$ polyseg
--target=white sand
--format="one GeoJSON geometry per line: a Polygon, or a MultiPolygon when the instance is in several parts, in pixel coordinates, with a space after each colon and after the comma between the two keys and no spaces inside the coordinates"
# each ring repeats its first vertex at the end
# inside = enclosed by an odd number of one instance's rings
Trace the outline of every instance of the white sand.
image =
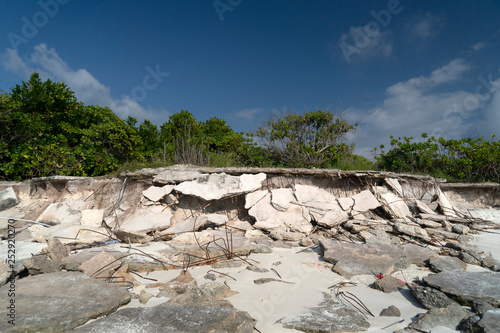
{"type": "MultiPolygon", "coordinates": [[[[347,279],[333,272],[330,264],[320,260],[316,252],[299,252],[304,248],[281,249],[276,247],[271,254],[252,254],[249,259],[256,261],[255,265],[269,269],[274,268],[281,276],[284,281],[293,282],[293,284],[274,282],[258,285],[253,280],[266,277],[279,278],[274,272],[260,273],[249,271],[245,267],[217,269],[215,270],[229,275],[233,278],[221,276],[217,278],[217,282],[226,282],[237,294],[227,298],[236,308],[247,312],[257,320],[256,328],[263,332],[300,332],[295,330],[285,329],[277,321],[286,316],[297,316],[306,312],[306,308],[318,306],[323,300],[323,291],[334,295],[334,289],[327,288],[341,281],[351,281],[358,285],[343,288],[355,295],[371,310],[375,317],[367,317],[371,326],[366,332],[393,332],[408,326],[416,316],[427,311],[416,302],[407,289],[387,294],[369,287],[375,280],[374,275],[362,275],[347,279]],[[396,306],[402,312],[402,317],[379,317],[380,312],[391,305],[396,306]],[[280,261],[279,265],[272,264],[280,261]]],[[[475,244],[484,251],[492,253],[496,259],[500,260],[500,234],[481,233],[475,236],[477,240],[475,244]]],[[[430,273],[428,269],[412,265],[409,269],[393,274],[397,278],[410,282],[415,279],[420,279],[430,273]]],[[[500,209],[474,210],[472,215],[500,223],[500,209]]],[[[148,277],[158,279],[158,282],[167,282],[180,274],[179,270],[151,272],[148,277]]],[[[203,266],[188,270],[200,285],[210,281],[203,277],[211,267],[203,266]]],[[[155,306],[168,300],[153,298],[145,305],[141,305],[138,300],[134,300],[126,307],[155,306]]],[[[436,333],[459,332],[445,327],[434,327],[431,332],[436,333]]],[[[478,266],[468,265],[467,271],[483,271],[487,269],[478,266]]],[[[153,282],[136,278],[145,285],[154,283],[153,282]]],[[[154,294],[158,290],[147,288],[147,291],[154,294]]]]}
{"type": "MultiPolygon", "coordinates": [[[[491,253],[495,259],[500,261],[500,229],[496,230],[488,230],[488,232],[482,232],[478,235],[474,235],[476,240],[474,244],[483,251],[487,253],[491,253]]],[[[471,211],[472,216],[477,218],[481,218],[487,220],[500,224],[500,209],[476,209],[471,211]]]]}

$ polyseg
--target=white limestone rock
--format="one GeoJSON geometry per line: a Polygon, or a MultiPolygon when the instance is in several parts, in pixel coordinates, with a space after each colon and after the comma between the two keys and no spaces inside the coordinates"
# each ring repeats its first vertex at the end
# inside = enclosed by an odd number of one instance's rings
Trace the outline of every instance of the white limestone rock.
{"type": "Polygon", "coordinates": [[[309,212],[305,209],[298,205],[291,205],[286,212],[276,210],[271,203],[271,193],[269,193],[249,210],[249,215],[253,216],[256,220],[254,228],[271,231],[277,228],[284,227],[290,229],[290,231],[308,233],[312,230],[312,226],[304,217],[309,216],[309,212]]]}
{"type": "Polygon", "coordinates": [[[171,225],[172,211],[168,208],[161,205],[142,207],[131,214],[127,214],[124,221],[122,221],[117,225],[113,223],[113,229],[121,229],[129,231],[146,233],[150,231],[167,229],[171,225]]]}
{"type": "Polygon", "coordinates": [[[256,191],[246,194],[245,201],[245,209],[249,209],[252,207],[269,193],[267,190],[259,190],[257,191],[256,191]]]}
{"type": "Polygon", "coordinates": [[[81,213],[82,215],[80,223],[84,226],[96,227],[100,227],[102,223],[104,215],[104,210],[100,209],[97,209],[93,210],[90,209],[86,210],[82,210],[81,213]]]}
{"type": "Polygon", "coordinates": [[[173,185],[166,185],[162,187],[152,186],[142,192],[143,196],[150,200],[150,201],[157,202],[163,198],[165,196],[171,193],[171,192],[175,186],[173,185]]]}
{"type": "Polygon", "coordinates": [[[377,186],[375,187],[377,192],[380,196],[382,201],[385,203],[388,208],[389,212],[394,218],[398,218],[411,217],[412,214],[407,205],[405,201],[400,197],[391,192],[384,187],[377,186]]]}
{"type": "Polygon", "coordinates": [[[103,242],[109,239],[106,228],[84,227],[79,224],[60,224],[58,225],[47,228],[40,225],[34,225],[28,228],[34,240],[41,243],[45,243],[47,239],[53,238],[55,237],[59,239],[63,245],[84,245],[103,242]]]}
{"type": "Polygon", "coordinates": [[[83,202],[79,201],[66,201],[68,202],[51,203],[45,210],[35,221],[52,225],[57,224],[79,224],[81,219],[82,214],[80,210],[83,202]]]}
{"type": "Polygon", "coordinates": [[[332,194],[325,190],[315,186],[295,184],[295,195],[299,203],[304,203],[314,201],[329,203],[336,202],[336,197],[332,194]]]}
{"type": "Polygon", "coordinates": [[[380,203],[372,193],[368,190],[365,190],[351,197],[353,199],[354,203],[353,210],[357,211],[358,212],[363,212],[380,207],[381,205],[380,203]]]}
{"type": "Polygon", "coordinates": [[[353,198],[349,197],[345,197],[347,198],[338,198],[337,200],[339,204],[344,211],[350,211],[354,205],[354,201],[353,198]]]}
{"type": "Polygon", "coordinates": [[[271,191],[271,204],[275,209],[279,211],[286,212],[289,208],[291,204],[291,202],[295,202],[296,200],[294,195],[291,189],[287,188],[281,188],[279,189],[275,189],[271,191]]]}
{"type": "Polygon", "coordinates": [[[192,195],[207,201],[212,200],[216,200],[233,195],[247,193],[259,189],[262,185],[262,181],[266,179],[266,174],[260,173],[255,175],[251,174],[244,174],[240,176],[232,176],[224,173],[218,174],[211,174],[207,176],[200,177],[194,181],[186,181],[174,187],[175,190],[186,195],[192,195]]]}

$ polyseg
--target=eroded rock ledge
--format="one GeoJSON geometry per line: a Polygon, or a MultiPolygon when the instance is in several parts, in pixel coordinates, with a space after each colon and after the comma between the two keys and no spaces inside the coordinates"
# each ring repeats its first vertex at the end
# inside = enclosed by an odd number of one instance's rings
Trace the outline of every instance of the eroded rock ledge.
{"type": "MultiPolygon", "coordinates": [[[[114,282],[114,286],[134,289],[138,285],[132,274],[167,269],[181,269],[184,273],[191,267],[231,262],[254,267],[245,259],[249,254],[272,252],[272,247],[319,246],[322,260],[330,263],[334,272],[348,279],[355,275],[372,274],[377,277],[376,288],[386,292],[393,292],[406,285],[390,275],[413,264],[429,267],[439,277],[450,271],[463,271],[468,263],[500,272],[500,263],[487,254],[468,244],[477,231],[500,227],[489,221],[475,219],[455,204],[457,189],[465,188],[469,191],[460,200],[484,204],[490,199],[477,202],[477,190],[498,191],[498,184],[475,186],[472,195],[470,187],[460,185],[448,186],[432,177],[369,171],[318,170],[314,169],[211,168],[177,165],[170,167],[123,173],[115,177],[82,178],[76,177],[57,177],[39,178],[23,182],[0,182],[0,233],[4,241],[8,238],[7,223],[15,225],[18,250],[15,272],[22,275],[55,277],[64,279],[69,272],[78,270],[80,275],[104,281],[114,282]]],[[[227,329],[243,326],[248,332],[254,323],[248,314],[236,310],[220,297],[199,300],[194,296],[182,308],[187,311],[227,311],[227,329]]],[[[457,301],[465,304],[473,300],[429,279],[429,288],[448,295],[451,299],[442,303],[451,306],[457,301]]],[[[342,320],[348,323],[360,314],[327,301],[320,312],[342,314],[342,320]]],[[[114,311],[117,306],[111,305],[110,309],[95,314],[91,308],[88,316],[74,321],[72,328],[100,315],[114,311]]],[[[474,292],[474,299],[480,299],[496,307],[500,304],[500,297],[474,292]]],[[[153,314],[179,310],[182,305],[176,304],[142,312],[153,314]]],[[[309,327],[305,316],[302,323],[292,319],[283,321],[284,327],[309,327]]],[[[0,265],[0,286],[8,280],[7,268],[0,265]]],[[[470,285],[482,276],[470,273],[462,275],[470,285]]],[[[109,317],[110,322],[127,314],[127,309],[109,317]]],[[[362,321],[358,328],[363,331],[369,324],[362,321]]],[[[0,254],[5,261],[7,253],[4,245],[0,254]]],[[[117,304],[129,301],[121,295],[117,304]]],[[[433,309],[425,299],[426,308],[433,309]]],[[[330,328],[318,327],[318,332],[330,328]]],[[[23,287],[28,279],[21,279],[23,287]]]]}

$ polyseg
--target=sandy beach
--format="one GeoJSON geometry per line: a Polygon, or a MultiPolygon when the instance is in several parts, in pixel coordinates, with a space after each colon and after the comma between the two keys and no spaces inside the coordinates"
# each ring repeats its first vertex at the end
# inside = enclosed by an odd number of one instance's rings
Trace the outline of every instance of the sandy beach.
{"type": "MultiPolygon", "coordinates": [[[[296,330],[283,328],[278,320],[306,314],[308,308],[318,306],[324,299],[324,294],[330,295],[333,299],[343,301],[336,297],[336,288],[332,286],[341,282],[350,282],[356,285],[347,285],[338,290],[351,292],[362,301],[375,317],[365,314],[371,326],[366,332],[392,332],[407,327],[417,315],[427,312],[413,297],[407,288],[391,293],[386,293],[371,288],[371,284],[377,279],[374,275],[357,275],[348,279],[337,274],[331,270],[332,265],[322,260],[318,254],[319,248],[315,247],[308,249],[298,248],[273,248],[272,254],[251,254],[247,260],[255,266],[268,269],[266,273],[254,272],[247,269],[246,264],[240,267],[212,269],[209,265],[188,269],[199,285],[209,282],[204,276],[211,270],[216,270],[217,281],[227,284],[230,288],[239,293],[227,298],[237,309],[246,311],[257,320],[256,328],[261,332],[300,332],[296,330]],[[401,317],[389,317],[379,316],[380,312],[391,305],[396,306],[401,312],[401,317]],[[285,282],[276,281],[258,285],[253,281],[261,278],[274,278],[285,282]]],[[[492,253],[495,259],[500,260],[500,234],[495,233],[481,232],[476,238],[475,244],[483,251],[492,253]]],[[[411,282],[433,273],[427,268],[413,265],[408,269],[396,272],[393,276],[403,281],[411,282]]],[[[180,275],[180,270],[151,272],[147,277],[155,279],[159,282],[166,282],[180,275]]],[[[500,222],[500,210],[496,209],[473,210],[473,216],[500,222]]],[[[136,299],[132,300],[126,307],[154,306],[168,300],[160,298],[152,298],[145,306],[136,299]]],[[[138,278],[136,279],[143,284],[135,292],[139,293],[142,288],[153,295],[159,290],[147,287],[153,282],[138,278]]],[[[431,332],[459,332],[446,327],[434,327],[431,332]]],[[[466,270],[476,272],[489,270],[475,265],[468,265],[466,270]]]]}

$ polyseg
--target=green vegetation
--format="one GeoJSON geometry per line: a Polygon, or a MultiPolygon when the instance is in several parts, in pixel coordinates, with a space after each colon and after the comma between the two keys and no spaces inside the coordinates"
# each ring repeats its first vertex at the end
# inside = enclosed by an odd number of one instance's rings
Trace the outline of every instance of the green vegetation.
{"type": "Polygon", "coordinates": [[[303,115],[293,114],[276,115],[252,134],[236,133],[224,120],[213,117],[203,122],[198,121],[190,112],[183,110],[170,116],[160,128],[147,119],[138,125],[137,119],[130,117],[124,120],[115,115],[110,109],[92,105],[87,106],[77,101],[73,92],[63,83],[43,82],[35,72],[28,81],[14,87],[10,93],[0,94],[0,180],[20,180],[35,177],[58,175],[93,176],[105,175],[122,170],[134,170],[145,167],[157,167],[180,163],[219,167],[240,166],[263,167],[301,167],[334,168],[353,170],[379,169],[400,172],[424,173],[453,180],[474,181],[499,181],[500,145],[494,136],[488,141],[481,138],[475,139],[449,140],[423,137],[424,142],[412,142],[413,138],[396,139],[392,137],[391,148],[387,153],[382,145],[374,163],[364,157],[353,154],[354,145],[348,145],[343,141],[348,133],[356,130],[358,124],[351,124],[344,120],[340,111],[334,113],[326,111],[307,112],[303,115]]]}
{"type": "Polygon", "coordinates": [[[424,132],[422,136],[423,142],[412,142],[413,137],[407,137],[396,139],[391,136],[391,148],[387,153],[383,150],[385,146],[380,146],[381,150],[380,155],[376,156],[378,169],[397,172],[424,173],[438,177],[443,177],[452,181],[481,182],[489,181],[500,182],[500,143],[493,134],[490,141],[480,138],[475,139],[469,138],[458,140],[448,140],[441,138],[429,137],[424,132]]]}

